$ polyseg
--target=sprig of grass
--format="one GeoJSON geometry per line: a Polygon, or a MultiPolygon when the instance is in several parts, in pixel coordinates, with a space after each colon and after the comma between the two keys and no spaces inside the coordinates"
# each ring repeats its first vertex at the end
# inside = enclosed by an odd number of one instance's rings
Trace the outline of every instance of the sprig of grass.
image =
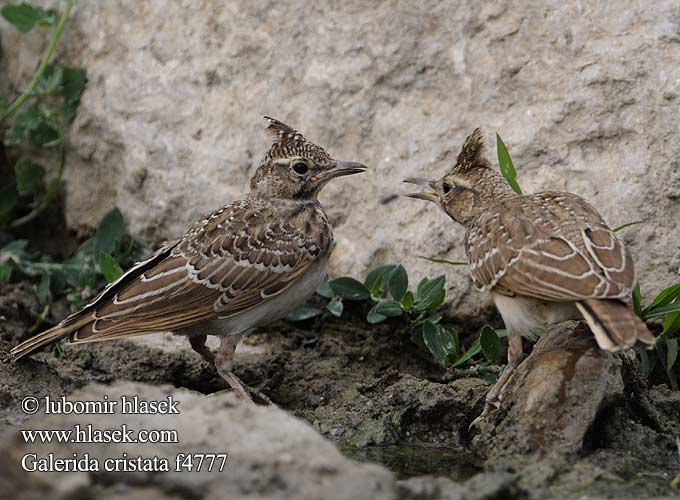
{"type": "MultiPolygon", "coordinates": [[[[66,0],[66,5],[63,13],[57,23],[43,58],[26,90],[0,114],[0,124],[10,117],[33,95],[51,60],[70,14],[74,0],[66,0]]],[[[21,31],[25,33],[37,25],[52,25],[56,16],[52,13],[26,4],[4,6],[0,12],[7,21],[14,25],[21,31]]]]}

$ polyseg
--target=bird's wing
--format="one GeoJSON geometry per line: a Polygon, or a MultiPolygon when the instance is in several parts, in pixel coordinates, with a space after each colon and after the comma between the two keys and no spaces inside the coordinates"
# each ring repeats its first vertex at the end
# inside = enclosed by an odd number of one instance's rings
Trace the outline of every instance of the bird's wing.
{"type": "MultiPolygon", "coordinates": [[[[251,202],[237,202],[213,213],[190,229],[182,239],[164,247],[146,261],[137,265],[106,289],[81,312],[65,321],[77,321],[79,325],[71,337],[71,342],[89,342],[176,329],[212,319],[231,317],[252,308],[285,291],[329,249],[331,231],[306,231],[299,214],[284,218],[271,207],[251,202]],[[89,314],[90,321],[84,322],[84,316],[89,314]]],[[[311,217],[321,217],[320,223],[328,224],[321,209],[311,217]]]]}
{"type": "Polygon", "coordinates": [[[506,295],[522,295],[550,301],[570,301],[589,298],[629,300],[635,281],[633,262],[625,247],[592,206],[580,197],[566,193],[547,192],[527,197],[515,198],[501,205],[491,214],[482,217],[468,233],[466,244],[472,278],[478,288],[487,289],[506,295]]]}

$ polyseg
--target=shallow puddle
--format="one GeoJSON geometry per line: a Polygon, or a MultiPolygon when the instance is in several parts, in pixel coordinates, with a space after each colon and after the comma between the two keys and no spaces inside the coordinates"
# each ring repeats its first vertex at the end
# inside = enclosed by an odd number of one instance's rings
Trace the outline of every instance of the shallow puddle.
{"type": "Polygon", "coordinates": [[[382,447],[373,447],[359,448],[339,445],[339,451],[349,458],[363,462],[369,462],[381,464],[396,473],[400,479],[424,475],[446,476],[456,481],[462,481],[469,478],[481,470],[475,462],[473,457],[470,453],[450,448],[430,445],[397,445],[382,447]]]}

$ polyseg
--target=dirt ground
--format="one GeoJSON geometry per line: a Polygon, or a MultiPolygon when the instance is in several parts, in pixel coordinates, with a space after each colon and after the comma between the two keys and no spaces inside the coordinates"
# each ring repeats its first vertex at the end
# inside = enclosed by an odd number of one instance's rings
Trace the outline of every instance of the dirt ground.
{"type": "MultiPolygon", "coordinates": [[[[235,372],[247,383],[260,389],[278,405],[307,421],[351,458],[382,463],[404,477],[432,474],[462,480],[493,467],[475,446],[468,426],[480,412],[490,383],[475,370],[446,370],[437,365],[400,331],[398,322],[372,326],[362,321],[362,305],[350,306],[341,320],[326,315],[295,326],[282,321],[246,337],[235,361],[235,372]]],[[[579,498],[583,496],[616,498],[671,497],[680,493],[670,482],[680,470],[680,460],[675,440],[680,434],[680,394],[658,385],[648,389],[640,378],[634,378],[635,391],[643,391],[655,418],[651,418],[625,398],[603,410],[588,435],[582,451],[578,455],[542,457],[529,466],[504,468],[511,472],[522,496],[537,498],[579,498]]],[[[26,417],[18,406],[25,395],[63,397],[91,382],[109,383],[119,379],[157,384],[166,383],[208,394],[226,388],[213,369],[187,347],[179,347],[169,334],[153,341],[126,341],[67,347],[62,358],[47,350],[26,361],[11,365],[7,351],[25,337],[40,309],[29,284],[0,285],[0,429],[19,425],[26,417]]],[[[58,317],[66,311],[56,306],[53,315],[58,317]]]]}

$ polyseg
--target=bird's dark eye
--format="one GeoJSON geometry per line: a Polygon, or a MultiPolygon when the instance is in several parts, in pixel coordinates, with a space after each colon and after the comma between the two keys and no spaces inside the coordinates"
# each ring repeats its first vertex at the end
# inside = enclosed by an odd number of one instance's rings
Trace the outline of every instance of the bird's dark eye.
{"type": "Polygon", "coordinates": [[[293,168],[294,172],[300,175],[303,175],[307,173],[309,169],[308,165],[302,162],[299,162],[294,164],[292,168],[293,168]]]}
{"type": "Polygon", "coordinates": [[[444,194],[448,194],[451,191],[452,187],[449,183],[443,183],[443,190],[444,194]]]}

